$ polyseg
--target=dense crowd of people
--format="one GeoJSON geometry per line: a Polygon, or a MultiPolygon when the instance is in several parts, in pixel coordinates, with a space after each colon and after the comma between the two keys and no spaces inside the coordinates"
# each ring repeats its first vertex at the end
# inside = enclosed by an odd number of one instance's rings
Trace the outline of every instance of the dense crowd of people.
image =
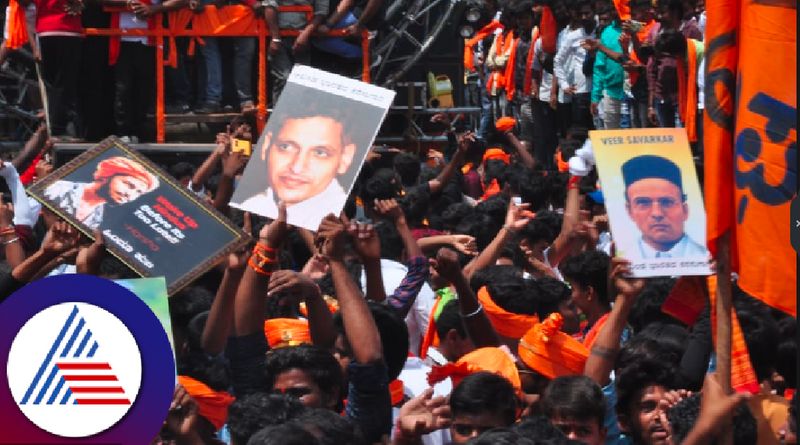
{"type": "MultiPolygon", "coordinates": [[[[631,278],[629,261],[616,255],[587,133],[590,129],[685,125],[692,141],[700,141],[702,109],[702,59],[686,61],[702,54],[703,4],[679,0],[630,2],[630,18],[622,19],[610,1],[562,0],[547,5],[535,0],[513,0],[485,6],[498,17],[466,42],[465,64],[480,74],[482,116],[475,129],[443,112],[431,120],[449,139],[444,149],[419,153],[373,148],[340,214],[327,214],[315,232],[287,225],[285,204],[274,221],[231,208],[228,203],[248,157],[231,149],[231,140],[258,138],[247,118],[237,119],[216,139],[216,148],[199,166],[184,162],[163,166],[177,181],[242,227],[254,240],[169,298],[179,383],[161,432],[153,443],[258,445],[277,444],[508,444],[667,445],[715,443],[728,430],[735,444],[796,444],[797,319],[771,308],[734,285],[733,302],[760,390],[757,394],[728,394],[717,375],[708,294],[699,296],[706,306],[690,325],[661,310],[680,282],[706,287],[704,277],[631,278]]],[[[105,250],[102,234],[92,241],[27,195],[25,188],[54,170],[46,155],[53,145],[43,124],[20,153],[0,167],[10,197],[0,207],[0,234],[4,255],[0,300],[27,283],[48,274],[85,273],[116,279],[135,275],[105,250]]],[[[75,99],[70,51],[80,51],[80,10],[69,0],[35,1],[45,74],[54,69],[50,110],[53,135],[63,134],[75,99]],[[71,35],[57,26],[69,22],[71,35]]],[[[347,0],[336,6],[316,0],[314,22],[290,25],[304,30],[293,42],[272,40],[269,53],[290,65],[320,27],[345,27],[354,35],[373,22],[381,1],[370,0],[352,16],[347,0]]],[[[126,94],[142,99],[134,83],[152,71],[118,72],[153,62],[146,41],[122,40],[117,59],[116,99],[123,109],[126,94]]],[[[140,19],[181,5],[170,0],[157,5],[131,1],[129,19],[147,27],[140,19]]],[[[252,107],[251,80],[235,75],[237,97],[245,117],[252,107]]],[[[204,108],[220,105],[209,73],[204,108]]],[[[253,42],[236,40],[236,57],[244,56],[253,42]]],[[[118,108],[116,117],[137,126],[141,121],[118,108]]],[[[276,19],[273,2],[262,2],[268,21],[276,19]]],[[[215,58],[209,38],[204,49],[207,64],[215,58]]],[[[290,28],[289,19],[278,16],[276,24],[290,28]]],[[[702,163],[702,149],[694,143],[696,161],[702,163]]]]}

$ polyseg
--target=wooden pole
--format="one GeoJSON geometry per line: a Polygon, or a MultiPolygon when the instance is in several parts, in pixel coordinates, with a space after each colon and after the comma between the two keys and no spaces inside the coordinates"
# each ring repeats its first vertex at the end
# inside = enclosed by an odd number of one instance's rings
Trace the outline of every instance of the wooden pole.
{"type": "MultiPolygon", "coordinates": [[[[731,268],[730,253],[730,232],[728,231],[719,238],[717,244],[717,278],[716,313],[716,371],[720,385],[725,392],[729,394],[733,392],[731,380],[731,360],[732,338],[731,316],[732,306],[731,268]]],[[[717,444],[722,445],[733,445],[732,424],[728,423],[723,429],[717,444]]]]}
{"type": "Polygon", "coordinates": [[[156,38],[156,110],[156,141],[159,143],[165,143],[165,110],[164,97],[165,93],[164,88],[164,40],[163,17],[162,13],[156,16],[156,29],[157,33],[156,38]]]}

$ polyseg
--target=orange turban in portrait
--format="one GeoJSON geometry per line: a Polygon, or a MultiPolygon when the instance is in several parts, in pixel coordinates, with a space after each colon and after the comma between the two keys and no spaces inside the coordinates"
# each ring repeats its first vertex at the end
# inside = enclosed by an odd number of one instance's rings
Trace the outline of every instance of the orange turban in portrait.
{"type": "Polygon", "coordinates": [[[269,319],[265,321],[264,326],[265,333],[269,346],[274,349],[289,346],[296,346],[305,343],[311,344],[311,339],[310,332],[307,320],[287,318],[277,318],[275,319],[269,319]]]}
{"type": "Polygon", "coordinates": [[[236,399],[225,391],[215,391],[203,383],[191,377],[185,376],[178,376],[178,382],[197,403],[199,415],[208,420],[218,431],[226,423],[228,415],[228,408],[236,399]]]}
{"type": "Polygon", "coordinates": [[[147,188],[146,192],[154,191],[159,185],[159,179],[138,162],[124,157],[113,157],[104,160],[98,163],[96,170],[93,176],[95,180],[107,179],[117,175],[130,176],[138,179],[144,182],[147,188]]]}
{"type": "Polygon", "coordinates": [[[503,349],[495,347],[484,347],[473,351],[461,357],[457,362],[433,367],[428,375],[428,384],[433,385],[450,377],[455,388],[466,376],[483,371],[493,373],[505,378],[513,385],[516,390],[521,391],[521,383],[516,365],[510,353],[503,349]]]}
{"type": "Polygon", "coordinates": [[[562,376],[582,374],[590,351],[581,343],[560,330],[564,320],[560,313],[552,313],[547,319],[531,328],[522,338],[518,346],[518,354],[520,358],[528,367],[550,379],[562,376]]]}
{"type": "Polygon", "coordinates": [[[493,301],[486,286],[479,289],[477,295],[478,299],[495,329],[502,336],[514,339],[520,339],[531,327],[539,322],[538,315],[517,314],[509,312],[503,309],[493,301]]]}

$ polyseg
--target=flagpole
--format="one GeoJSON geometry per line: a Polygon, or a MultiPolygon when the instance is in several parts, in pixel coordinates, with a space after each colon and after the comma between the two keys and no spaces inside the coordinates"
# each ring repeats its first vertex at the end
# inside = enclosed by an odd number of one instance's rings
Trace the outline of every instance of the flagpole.
{"type": "MultiPolygon", "coordinates": [[[[717,285],[716,308],[716,374],[723,391],[728,394],[732,394],[731,371],[732,329],[731,324],[732,298],[730,248],[730,231],[725,231],[719,238],[717,242],[717,285]]],[[[726,422],[718,441],[720,445],[733,445],[732,423],[726,422]]]]}

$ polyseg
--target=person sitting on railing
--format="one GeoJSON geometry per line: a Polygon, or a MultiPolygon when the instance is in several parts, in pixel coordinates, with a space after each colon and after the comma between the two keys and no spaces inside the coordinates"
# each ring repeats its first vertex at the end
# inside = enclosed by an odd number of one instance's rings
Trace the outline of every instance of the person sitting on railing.
{"type": "Polygon", "coordinates": [[[270,73],[274,79],[272,86],[272,100],[275,104],[295,63],[310,64],[310,55],[308,51],[308,46],[311,36],[324,21],[329,13],[330,0],[261,0],[256,8],[264,8],[264,15],[267,27],[271,38],[269,48],[269,61],[270,73]],[[278,12],[279,6],[312,6],[312,18],[310,22],[306,19],[306,12],[278,12]],[[299,36],[282,38],[279,31],[287,29],[299,30],[299,36]]]}
{"type": "MultiPolygon", "coordinates": [[[[332,30],[344,29],[347,37],[359,38],[363,29],[373,30],[382,24],[387,4],[382,0],[332,0],[331,5],[332,13],[318,30],[323,33],[332,30]]],[[[361,45],[352,43],[344,38],[315,38],[312,42],[315,47],[323,51],[349,59],[359,59],[362,55],[361,45]]]]}

